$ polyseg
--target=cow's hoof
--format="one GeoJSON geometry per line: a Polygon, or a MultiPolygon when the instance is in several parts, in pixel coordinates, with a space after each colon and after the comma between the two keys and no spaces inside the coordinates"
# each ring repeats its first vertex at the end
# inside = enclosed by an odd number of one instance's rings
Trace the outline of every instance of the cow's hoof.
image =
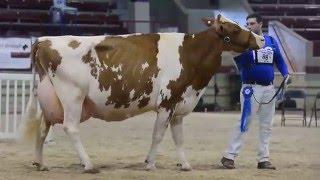
{"type": "Polygon", "coordinates": [[[84,173],[93,174],[100,173],[100,170],[96,168],[94,168],[85,170],[84,169],[84,173]]]}
{"type": "Polygon", "coordinates": [[[40,163],[36,162],[32,162],[32,166],[39,167],[40,165],[40,163]]]}
{"type": "Polygon", "coordinates": [[[72,164],[69,166],[76,167],[80,167],[84,168],[86,166],[84,164],[80,163],[74,163],[76,164],[72,164]]]}
{"type": "Polygon", "coordinates": [[[32,165],[36,167],[37,171],[49,171],[48,167],[45,166],[40,164],[41,163],[33,162],[32,165]]]}
{"type": "Polygon", "coordinates": [[[185,164],[178,163],[177,166],[180,167],[181,172],[182,171],[191,171],[192,169],[192,167],[187,163],[183,163],[185,164]]]}
{"type": "Polygon", "coordinates": [[[183,171],[191,171],[192,169],[192,168],[189,164],[185,164],[181,166],[180,170],[183,171]]]}
{"type": "Polygon", "coordinates": [[[73,165],[79,166],[84,168],[85,166],[85,164],[81,162],[79,164],[75,164],[73,165]]]}
{"type": "Polygon", "coordinates": [[[148,163],[146,166],[145,170],[147,171],[151,171],[156,169],[156,167],[154,163],[148,163]]]}
{"type": "Polygon", "coordinates": [[[39,171],[49,171],[49,168],[46,166],[43,165],[39,167],[36,169],[39,171]]]}

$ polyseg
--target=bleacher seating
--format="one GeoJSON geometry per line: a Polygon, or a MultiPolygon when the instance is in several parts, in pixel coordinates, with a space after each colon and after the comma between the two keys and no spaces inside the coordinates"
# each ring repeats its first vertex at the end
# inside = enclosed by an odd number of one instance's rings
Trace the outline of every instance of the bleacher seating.
{"type": "Polygon", "coordinates": [[[291,16],[315,16],[319,14],[319,8],[312,8],[312,6],[290,6],[286,7],[285,5],[276,5],[266,4],[262,6],[261,4],[259,5],[255,5],[252,7],[254,11],[256,11],[263,16],[267,15],[282,16],[286,16],[284,15],[291,16]]]}
{"type": "Polygon", "coordinates": [[[313,51],[315,56],[320,56],[320,35],[319,37],[320,31],[320,0],[248,0],[253,10],[257,12],[263,16],[263,23],[268,25],[268,21],[273,20],[278,20],[288,27],[292,29],[299,34],[305,38],[309,40],[313,41],[314,45],[313,51]]]}
{"type": "Polygon", "coordinates": [[[320,40],[317,40],[313,41],[313,51],[315,56],[320,56],[320,40]]]}
{"type": "MultiPolygon", "coordinates": [[[[308,4],[313,2],[313,0],[248,0],[249,3],[262,4],[308,4]]],[[[320,1],[320,0],[315,0],[316,3],[320,1]]]]}
{"type": "Polygon", "coordinates": [[[29,1],[23,0],[4,0],[0,3],[2,4],[8,9],[25,9],[42,10],[48,10],[52,4],[52,1],[50,0],[27,0],[29,1]]]}
{"type": "Polygon", "coordinates": [[[71,2],[67,3],[67,5],[73,7],[78,8],[79,11],[92,11],[94,10],[96,12],[107,12],[112,9],[114,9],[116,8],[115,4],[110,4],[107,2],[102,2],[104,3],[98,2],[90,2],[86,1],[88,2],[71,2]]]}
{"type": "Polygon", "coordinates": [[[0,27],[2,36],[7,35],[15,36],[15,32],[17,36],[29,36],[30,34],[45,35],[59,35],[66,34],[81,35],[83,34],[88,35],[111,34],[119,34],[128,33],[127,29],[124,28],[122,23],[117,15],[112,15],[111,10],[117,7],[113,4],[105,2],[87,1],[68,1],[67,6],[78,8],[78,13],[74,14],[64,14],[63,20],[63,24],[53,24],[51,21],[51,16],[49,10],[53,3],[52,0],[4,0],[0,2],[0,27]]]}

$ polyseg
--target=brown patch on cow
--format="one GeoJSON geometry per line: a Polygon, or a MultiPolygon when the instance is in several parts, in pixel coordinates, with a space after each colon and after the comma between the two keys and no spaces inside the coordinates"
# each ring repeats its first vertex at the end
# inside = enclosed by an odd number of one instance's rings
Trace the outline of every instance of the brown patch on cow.
{"type": "Polygon", "coordinates": [[[96,79],[98,78],[98,71],[97,66],[96,59],[91,56],[91,50],[90,50],[82,57],[82,61],[85,63],[90,65],[91,71],[92,72],[90,72],[92,76],[96,79]]]}
{"type": "Polygon", "coordinates": [[[165,97],[159,105],[167,110],[173,110],[178,103],[183,101],[182,95],[190,85],[195,91],[201,90],[206,87],[214,73],[217,71],[221,64],[221,54],[223,46],[217,34],[209,30],[197,34],[193,37],[192,35],[185,35],[184,40],[182,46],[179,47],[180,61],[182,68],[180,75],[178,79],[174,81],[172,80],[168,83],[167,88],[171,90],[171,94],[170,98],[165,97]]]}
{"type": "Polygon", "coordinates": [[[75,40],[73,40],[69,42],[68,46],[72,48],[73,49],[74,49],[78,48],[81,43],[75,40]]]}
{"type": "Polygon", "coordinates": [[[147,34],[145,35],[135,35],[124,38],[119,36],[107,37],[93,48],[98,57],[93,57],[92,50],[82,57],[83,62],[89,64],[91,68],[91,73],[99,82],[99,87],[101,92],[111,90],[111,93],[105,104],[109,105],[113,104],[115,108],[122,108],[120,107],[128,108],[131,102],[139,100],[138,108],[142,108],[148,105],[150,98],[148,95],[150,95],[153,89],[153,85],[152,78],[158,77],[159,69],[157,66],[158,42],[161,37],[157,34],[147,34]],[[132,98],[129,93],[134,91],[132,98]],[[143,64],[147,64],[147,66],[143,69],[143,64]]]}
{"type": "Polygon", "coordinates": [[[44,76],[47,72],[48,73],[50,69],[54,76],[58,66],[61,64],[61,60],[62,58],[57,50],[51,48],[52,44],[53,43],[49,40],[38,42],[37,40],[36,42],[33,46],[32,51],[33,61],[36,67],[36,70],[39,74],[41,81],[44,76]]]}
{"type": "Polygon", "coordinates": [[[139,101],[138,107],[140,108],[145,107],[148,103],[150,99],[150,97],[144,97],[140,100],[139,101]]]}

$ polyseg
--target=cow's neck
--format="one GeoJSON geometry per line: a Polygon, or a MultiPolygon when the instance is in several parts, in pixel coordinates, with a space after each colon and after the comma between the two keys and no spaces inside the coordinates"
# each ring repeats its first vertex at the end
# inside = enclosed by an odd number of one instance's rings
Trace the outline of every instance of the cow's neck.
{"type": "Polygon", "coordinates": [[[207,30],[194,35],[186,35],[183,45],[180,50],[180,56],[181,54],[180,60],[183,66],[185,72],[187,72],[188,80],[191,81],[192,85],[195,90],[199,90],[204,88],[209,82],[212,77],[217,71],[221,64],[221,55],[223,47],[223,42],[216,32],[211,29],[207,30]]]}

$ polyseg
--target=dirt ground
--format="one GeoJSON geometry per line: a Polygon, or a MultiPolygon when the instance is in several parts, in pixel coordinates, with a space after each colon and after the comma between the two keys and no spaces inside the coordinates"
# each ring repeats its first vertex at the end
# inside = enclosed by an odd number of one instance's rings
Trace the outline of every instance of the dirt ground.
{"type": "Polygon", "coordinates": [[[81,124],[81,135],[86,149],[95,165],[102,171],[98,174],[83,174],[80,166],[76,165],[79,161],[75,151],[68,138],[62,130],[60,126],[56,126],[54,134],[55,144],[45,146],[44,153],[45,164],[49,166],[50,171],[42,172],[37,171],[30,165],[33,158],[33,149],[15,142],[0,141],[0,180],[7,180],[18,179],[29,180],[51,179],[55,180],[74,179],[80,180],[87,179],[93,180],[100,179],[145,179],[221,179],[236,180],[265,179],[297,180],[306,179],[319,179],[320,173],[320,128],[302,128],[299,121],[288,121],[286,127],[280,127],[280,117],[276,117],[270,148],[272,162],[277,166],[277,171],[256,169],[257,130],[257,121],[253,122],[250,130],[244,139],[244,147],[236,161],[237,169],[233,170],[222,169],[219,161],[226,147],[231,131],[239,117],[238,113],[193,113],[186,117],[184,121],[185,145],[187,156],[193,168],[191,172],[180,172],[176,166],[177,156],[169,128],[159,150],[157,158],[157,171],[145,171],[143,162],[149,149],[155,115],[154,113],[149,113],[121,122],[106,123],[100,120],[94,120],[81,124]]]}

